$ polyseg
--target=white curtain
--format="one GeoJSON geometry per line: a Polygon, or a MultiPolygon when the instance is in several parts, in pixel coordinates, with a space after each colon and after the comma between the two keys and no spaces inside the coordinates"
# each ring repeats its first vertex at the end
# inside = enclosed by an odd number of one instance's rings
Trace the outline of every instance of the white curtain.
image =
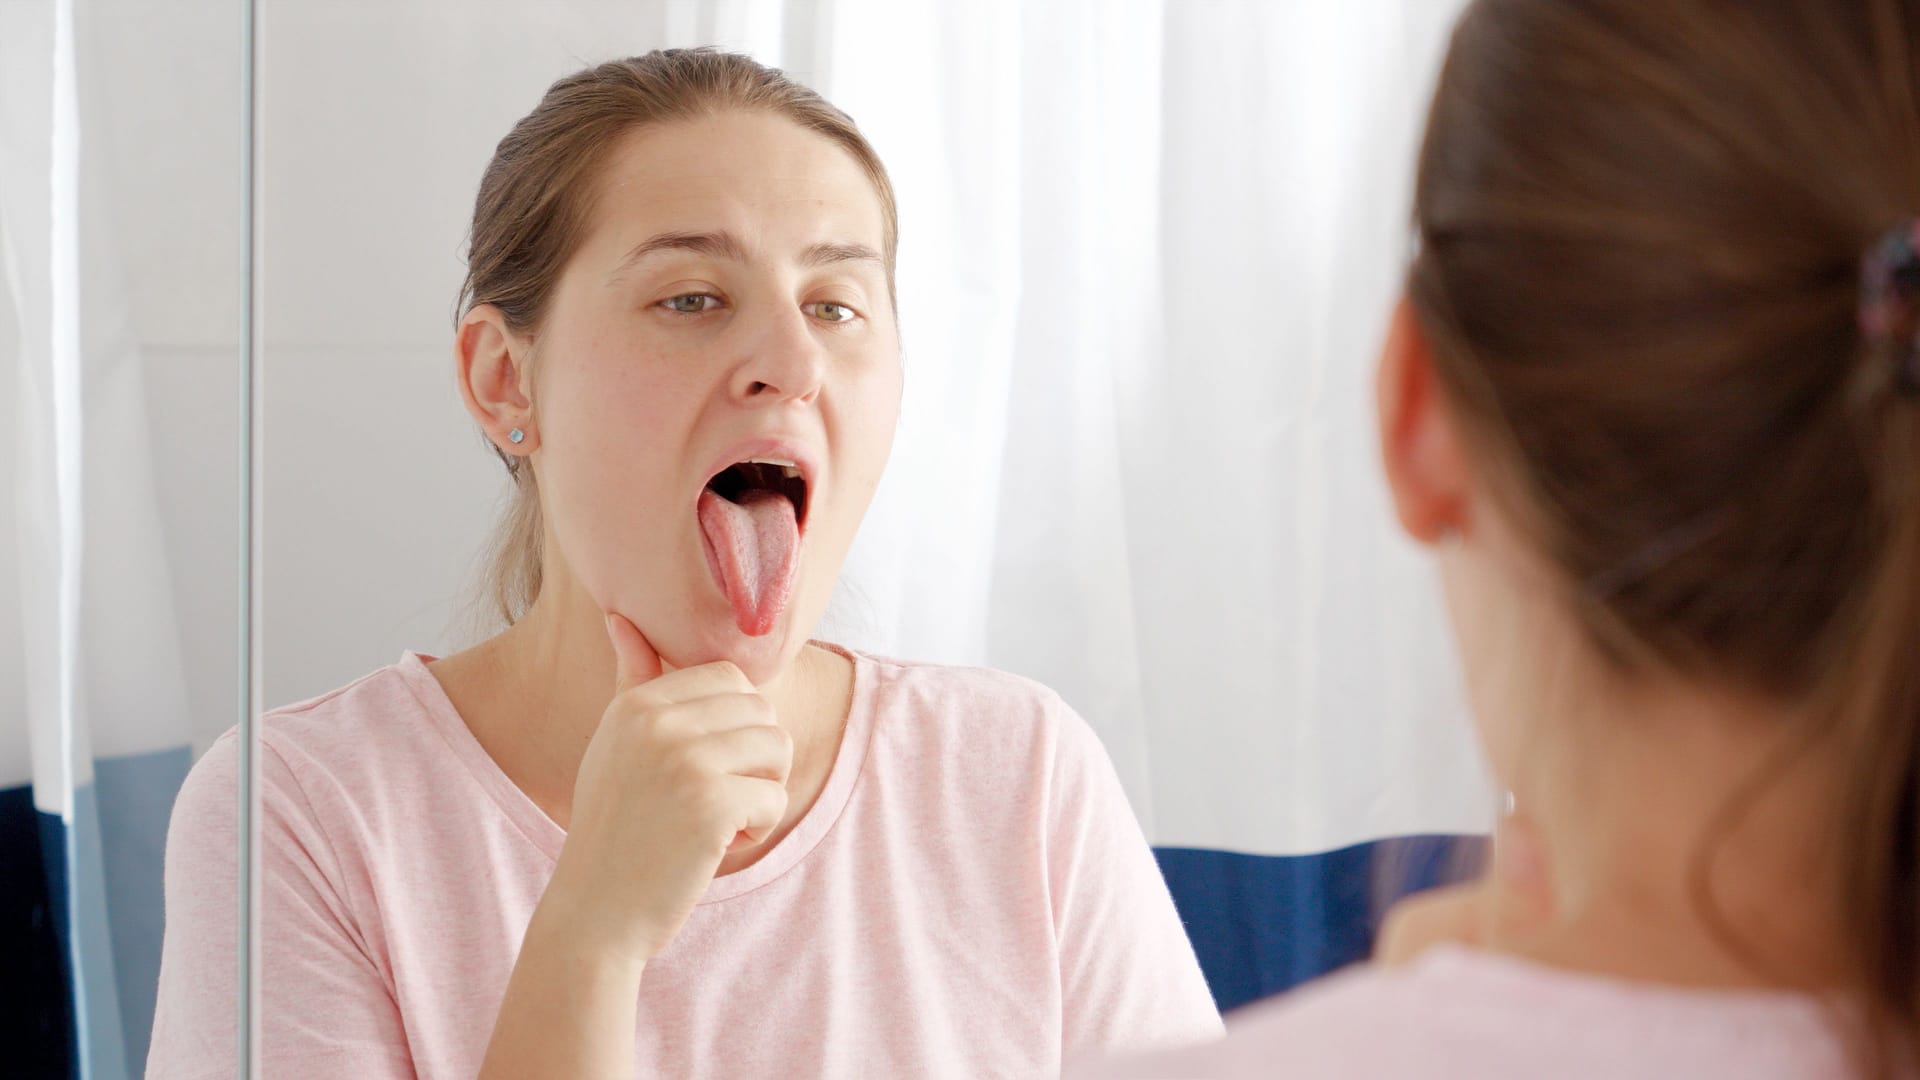
{"type": "MultiPolygon", "coordinates": [[[[185,296],[237,282],[237,244],[212,275],[195,276],[191,249],[159,243],[194,223],[174,220],[157,227],[141,212],[168,180],[186,192],[170,204],[172,215],[231,214],[234,206],[207,203],[238,185],[215,170],[237,155],[196,160],[181,133],[206,122],[238,145],[237,78],[227,79],[224,109],[217,118],[181,111],[189,95],[156,104],[153,87],[167,85],[174,54],[152,51],[137,17],[89,0],[12,0],[0,5],[0,346],[11,394],[8,434],[0,440],[8,520],[0,641],[0,794],[31,786],[31,800],[8,801],[0,819],[10,863],[0,875],[8,911],[45,915],[6,926],[8,1000],[34,1002],[35,1022],[9,1029],[9,1052],[30,1072],[58,1052],[77,1076],[113,1078],[139,1074],[147,1047],[159,958],[161,855],[168,809],[190,762],[189,674],[175,595],[209,591],[184,571],[161,499],[160,469],[190,453],[202,474],[175,481],[176,490],[234,482],[235,443],[208,443],[202,435],[232,429],[235,381],[230,375],[196,383],[191,408],[153,423],[150,375],[169,356],[158,340],[164,320],[144,319],[128,283],[143,274],[167,275],[157,306],[194,306],[185,296]],[[130,139],[163,146],[155,158],[129,155],[130,139]],[[46,970],[34,963],[44,947],[55,960],[46,970]]],[[[224,4],[214,24],[230,28],[201,59],[236,55],[231,13],[224,4]]],[[[214,626],[229,657],[235,646],[234,619],[224,612],[214,626]]],[[[231,512],[223,520],[187,522],[191,529],[233,535],[231,512]]],[[[169,23],[176,46],[203,24],[185,16],[169,23]]],[[[209,723],[231,724],[236,699],[230,692],[209,723]]],[[[196,558],[219,557],[214,542],[196,558]]]]}
{"type": "Polygon", "coordinates": [[[1379,837],[1483,829],[1488,800],[1462,715],[1435,593],[1424,563],[1392,528],[1374,451],[1370,376],[1407,251],[1412,163],[1431,79],[1458,3],[1441,0],[1367,0],[1336,4],[1157,0],[911,5],[840,0],[808,76],[870,131],[902,191],[901,285],[909,374],[899,449],[849,572],[878,643],[906,654],[986,662],[1036,676],[1056,687],[1098,726],[1156,843],[1274,854],[1321,851],[1379,837]]]}

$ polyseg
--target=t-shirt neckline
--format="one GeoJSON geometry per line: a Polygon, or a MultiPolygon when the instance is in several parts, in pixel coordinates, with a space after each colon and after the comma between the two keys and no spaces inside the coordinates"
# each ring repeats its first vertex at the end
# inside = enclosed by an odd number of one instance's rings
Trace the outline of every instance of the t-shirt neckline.
{"type": "MultiPolygon", "coordinates": [[[[812,642],[848,659],[853,668],[853,686],[847,723],[826,782],[812,806],[781,841],[761,859],[740,871],[714,878],[699,903],[706,904],[735,898],[772,882],[805,859],[832,829],[850,800],[866,758],[874,726],[873,664],[865,657],[829,642],[812,642]]],[[[502,771],[471,731],[427,665],[434,657],[408,650],[395,665],[401,677],[451,751],[516,827],[551,859],[557,860],[566,837],[566,832],[502,771]]]]}

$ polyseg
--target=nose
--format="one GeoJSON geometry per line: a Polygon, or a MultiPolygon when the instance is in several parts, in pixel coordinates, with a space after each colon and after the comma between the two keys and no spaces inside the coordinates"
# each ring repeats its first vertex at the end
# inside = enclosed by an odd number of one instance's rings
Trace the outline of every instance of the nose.
{"type": "Polygon", "coordinates": [[[790,309],[768,319],[760,332],[746,343],[746,354],[731,377],[730,388],[735,399],[743,404],[757,406],[794,402],[809,403],[818,396],[825,374],[826,356],[821,344],[816,338],[804,312],[790,309]]]}

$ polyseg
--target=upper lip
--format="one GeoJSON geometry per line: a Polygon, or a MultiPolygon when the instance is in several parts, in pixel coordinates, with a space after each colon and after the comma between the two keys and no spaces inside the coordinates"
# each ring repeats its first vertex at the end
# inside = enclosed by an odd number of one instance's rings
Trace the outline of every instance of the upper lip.
{"type": "Polygon", "coordinates": [[[807,488],[808,517],[817,495],[818,458],[800,438],[788,436],[760,436],[746,439],[732,445],[712,463],[701,478],[700,490],[695,493],[695,502],[714,478],[731,466],[755,459],[772,459],[793,462],[807,488]]]}

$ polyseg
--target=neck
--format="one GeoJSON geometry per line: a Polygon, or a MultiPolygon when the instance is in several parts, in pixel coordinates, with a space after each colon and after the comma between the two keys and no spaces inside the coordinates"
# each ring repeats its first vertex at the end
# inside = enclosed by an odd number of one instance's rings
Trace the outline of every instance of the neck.
{"type": "Polygon", "coordinates": [[[1547,926],[1514,932],[1496,945],[1552,963],[1627,978],[1692,986],[1826,988],[1838,983],[1844,955],[1837,866],[1831,856],[1837,775],[1818,748],[1804,747],[1798,719],[1762,703],[1664,683],[1576,695],[1583,704],[1554,718],[1555,746],[1520,758],[1531,769],[1511,779],[1516,800],[1540,836],[1556,913],[1547,926]]]}
{"type": "MultiPolygon", "coordinates": [[[[570,817],[573,784],[586,748],[599,725],[615,690],[615,662],[601,611],[588,594],[559,575],[553,575],[523,618],[495,637],[469,651],[436,664],[442,682],[475,735],[521,788],[564,828],[570,817]]],[[[851,695],[851,668],[840,655],[808,645],[759,688],[795,742],[795,776],[804,776],[830,763],[851,695]]]]}
{"type": "MultiPolygon", "coordinates": [[[[551,717],[557,731],[591,736],[612,695],[615,682],[615,661],[605,627],[605,614],[587,592],[560,574],[554,574],[523,618],[492,641],[500,661],[521,672],[527,691],[552,704],[551,717]]],[[[802,720],[817,711],[824,688],[817,649],[805,648],[758,687],[785,722],[802,720]]],[[[663,673],[675,669],[663,659],[663,673]]]]}

